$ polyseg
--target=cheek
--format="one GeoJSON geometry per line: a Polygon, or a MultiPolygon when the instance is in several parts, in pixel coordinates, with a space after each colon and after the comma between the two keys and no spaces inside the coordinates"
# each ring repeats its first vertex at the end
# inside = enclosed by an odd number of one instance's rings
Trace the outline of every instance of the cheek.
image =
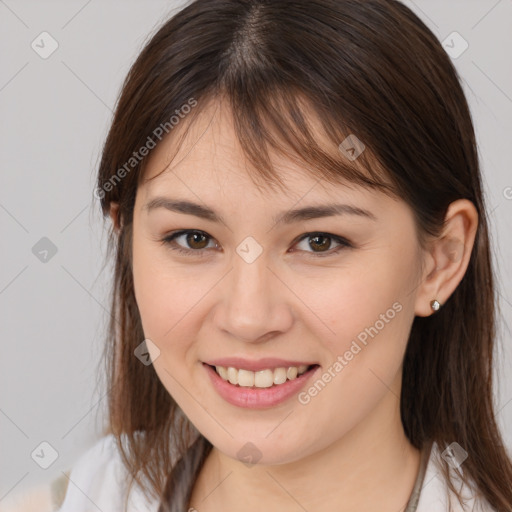
{"type": "Polygon", "coordinates": [[[145,335],[163,341],[171,338],[184,319],[205,292],[208,282],[201,282],[191,279],[190,271],[175,267],[168,262],[162,254],[161,250],[152,249],[148,242],[140,241],[135,238],[133,249],[133,268],[134,290],[144,329],[145,335]]]}
{"type": "Polygon", "coordinates": [[[363,343],[373,335],[390,333],[403,323],[404,312],[413,298],[408,295],[410,280],[401,269],[396,270],[382,262],[380,266],[351,268],[350,270],[333,273],[323,279],[312,282],[296,283],[295,292],[302,297],[306,297],[305,304],[315,315],[307,314],[317,326],[314,330],[320,335],[323,342],[329,346],[331,352],[342,353],[350,348],[352,339],[358,339],[363,343]]]}
{"type": "Polygon", "coordinates": [[[186,286],[186,279],[180,277],[180,273],[160,259],[160,255],[146,243],[139,242],[135,238],[133,249],[133,275],[135,296],[140,315],[145,338],[151,340],[157,347],[151,353],[153,367],[163,385],[172,397],[181,404],[187,404],[190,398],[183,390],[183,382],[187,381],[188,364],[186,359],[192,355],[191,344],[186,341],[193,338],[186,333],[191,331],[188,323],[192,317],[193,307],[201,295],[201,291],[195,287],[186,286]]]}
{"type": "Polygon", "coordinates": [[[397,241],[386,248],[360,258],[358,263],[311,283],[299,292],[307,298],[307,306],[317,314],[309,327],[317,334],[327,353],[322,363],[327,369],[338,363],[330,372],[344,377],[332,380],[344,381],[345,391],[352,387],[354,391],[365,381],[369,386],[377,377],[370,377],[373,371],[388,385],[393,381],[401,365],[414,315],[414,295],[411,291],[417,271],[415,247],[397,241]]]}
{"type": "Polygon", "coordinates": [[[170,327],[165,325],[165,318],[169,319],[165,310],[170,306],[167,287],[163,283],[164,279],[160,279],[162,276],[158,265],[153,262],[148,251],[146,250],[135,240],[133,250],[133,269],[134,291],[137,304],[140,314],[145,336],[151,339],[160,337],[164,329],[170,327]]]}
{"type": "Polygon", "coordinates": [[[202,270],[200,278],[194,265],[186,266],[173,264],[165,255],[165,251],[157,250],[144,240],[139,241],[135,238],[133,250],[133,267],[134,291],[145,337],[154,342],[159,349],[158,358],[154,360],[154,367],[168,391],[174,396],[180,394],[180,383],[185,382],[203,370],[196,364],[198,360],[197,334],[204,319],[204,308],[210,293],[219,282],[221,274],[202,270]],[[169,374],[176,378],[177,383],[169,374]]]}
{"type": "Polygon", "coordinates": [[[332,283],[325,293],[316,295],[317,309],[322,303],[324,316],[332,331],[321,337],[324,357],[320,372],[299,397],[299,401],[303,406],[312,430],[322,429],[327,439],[334,438],[348,432],[372,412],[390,391],[398,398],[401,392],[396,386],[413,318],[413,312],[403,281],[406,277],[390,271],[391,267],[387,265],[386,282],[375,268],[353,274],[346,273],[337,283],[332,283]]]}

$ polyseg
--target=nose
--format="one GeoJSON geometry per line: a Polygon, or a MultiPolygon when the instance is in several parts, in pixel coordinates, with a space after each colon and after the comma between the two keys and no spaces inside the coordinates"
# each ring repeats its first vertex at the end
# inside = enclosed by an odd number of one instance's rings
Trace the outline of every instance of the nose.
{"type": "Polygon", "coordinates": [[[287,300],[293,295],[284,283],[276,276],[277,272],[269,267],[269,263],[263,253],[254,261],[249,263],[237,254],[234,255],[233,268],[224,282],[225,293],[216,315],[216,326],[235,339],[246,342],[260,343],[288,330],[293,322],[293,317],[291,305],[287,300]]]}

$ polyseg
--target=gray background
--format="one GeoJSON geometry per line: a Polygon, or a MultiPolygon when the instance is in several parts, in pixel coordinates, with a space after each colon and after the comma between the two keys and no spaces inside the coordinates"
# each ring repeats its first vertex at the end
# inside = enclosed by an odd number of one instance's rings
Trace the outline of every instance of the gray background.
{"type": "MultiPolygon", "coordinates": [[[[104,267],[106,232],[99,210],[99,202],[91,198],[101,148],[121,83],[148,35],[183,3],[167,1],[38,1],[0,0],[0,41],[2,59],[0,69],[0,152],[1,172],[0,195],[0,303],[2,351],[0,361],[0,507],[3,498],[61,475],[101,434],[106,391],[97,381],[104,331],[108,315],[107,297],[111,266],[104,267]],[[58,49],[44,60],[30,45],[45,30],[58,42],[58,49]],[[43,469],[30,457],[36,448],[48,461],[52,450],[38,446],[45,440],[58,452],[58,457],[48,469],[43,469]],[[33,253],[48,247],[47,236],[58,252],[33,253]]],[[[508,447],[512,447],[512,351],[509,324],[512,317],[511,264],[512,175],[509,168],[512,125],[512,0],[403,1],[428,24],[441,42],[456,30],[470,45],[454,62],[461,76],[475,122],[491,222],[501,305],[497,396],[498,420],[508,447]]],[[[50,49],[49,39],[39,45],[50,49]]]]}

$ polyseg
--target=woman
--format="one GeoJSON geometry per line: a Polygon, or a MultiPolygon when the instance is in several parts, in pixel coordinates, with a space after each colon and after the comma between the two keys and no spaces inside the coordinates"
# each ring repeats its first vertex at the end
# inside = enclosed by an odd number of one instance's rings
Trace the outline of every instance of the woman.
{"type": "Polygon", "coordinates": [[[102,156],[95,195],[113,222],[110,241],[116,257],[108,354],[110,413],[108,435],[76,463],[61,512],[88,510],[93,502],[101,510],[207,511],[299,510],[374,511],[512,510],[512,466],[496,424],[492,388],[495,305],[487,222],[475,138],[468,106],[453,65],[435,36],[406,6],[393,0],[328,0],[300,1],[196,0],[167,21],[145,46],[125,81],[102,156]]]}

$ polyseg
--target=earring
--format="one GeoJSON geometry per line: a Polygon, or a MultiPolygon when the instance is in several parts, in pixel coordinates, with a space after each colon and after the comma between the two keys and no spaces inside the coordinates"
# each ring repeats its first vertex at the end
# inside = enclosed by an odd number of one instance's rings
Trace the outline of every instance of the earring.
{"type": "Polygon", "coordinates": [[[433,311],[438,311],[440,309],[441,305],[437,300],[432,300],[430,304],[433,311]]]}

